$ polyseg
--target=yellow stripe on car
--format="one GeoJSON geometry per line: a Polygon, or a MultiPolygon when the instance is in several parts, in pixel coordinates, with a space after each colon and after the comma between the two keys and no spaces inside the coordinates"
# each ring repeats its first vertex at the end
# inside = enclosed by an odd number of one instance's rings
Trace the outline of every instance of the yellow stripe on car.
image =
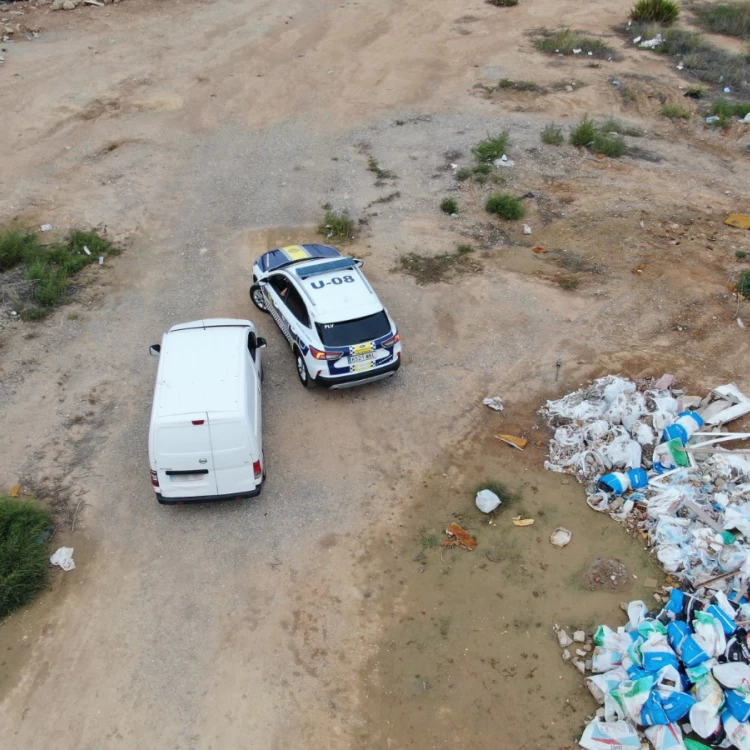
{"type": "Polygon", "coordinates": [[[296,261],[312,258],[310,252],[300,245],[293,245],[282,248],[282,250],[289,260],[296,261]]]}

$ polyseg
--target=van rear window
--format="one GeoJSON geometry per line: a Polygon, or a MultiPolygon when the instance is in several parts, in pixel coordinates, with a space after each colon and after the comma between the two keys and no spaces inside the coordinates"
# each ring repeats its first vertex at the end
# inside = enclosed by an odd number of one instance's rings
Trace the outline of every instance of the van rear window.
{"type": "Polygon", "coordinates": [[[391,326],[385,311],[381,311],[376,314],[353,320],[327,324],[316,323],[319,336],[323,344],[328,347],[342,347],[371,341],[386,335],[391,332],[391,326]]]}

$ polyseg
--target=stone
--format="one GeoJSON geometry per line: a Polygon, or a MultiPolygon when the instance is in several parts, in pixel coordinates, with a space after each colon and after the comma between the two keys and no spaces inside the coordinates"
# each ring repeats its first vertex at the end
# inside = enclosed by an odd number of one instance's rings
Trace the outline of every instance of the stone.
{"type": "Polygon", "coordinates": [[[573,633],[573,640],[576,642],[580,643],[584,643],[586,639],[586,636],[585,631],[580,630],[573,633]]]}
{"type": "Polygon", "coordinates": [[[71,10],[76,8],[76,3],[71,0],[65,0],[62,5],[62,9],[67,10],[71,10]]]}

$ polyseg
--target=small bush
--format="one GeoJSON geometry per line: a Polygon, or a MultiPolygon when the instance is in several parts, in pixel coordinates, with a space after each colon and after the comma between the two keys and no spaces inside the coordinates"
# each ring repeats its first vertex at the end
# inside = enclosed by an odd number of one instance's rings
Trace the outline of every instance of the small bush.
{"type": "Polygon", "coordinates": [[[691,115],[690,111],[683,106],[673,103],[665,103],[661,110],[662,116],[672,119],[689,119],[691,115]]]}
{"type": "Polygon", "coordinates": [[[474,172],[472,168],[466,167],[459,169],[456,173],[456,179],[459,181],[464,181],[469,179],[473,176],[474,172]]]}
{"type": "Polygon", "coordinates": [[[458,213],[458,205],[455,199],[450,198],[446,198],[441,201],[440,208],[444,213],[451,215],[458,213]]]}
{"type": "Polygon", "coordinates": [[[473,246],[469,244],[458,244],[456,250],[457,255],[464,255],[473,252],[474,250],[473,246]]]}
{"type": "Polygon", "coordinates": [[[644,131],[637,126],[618,120],[613,117],[609,117],[598,126],[600,132],[607,133],[612,133],[634,137],[643,137],[644,131]]]}
{"type": "Polygon", "coordinates": [[[705,98],[709,92],[705,89],[701,87],[697,87],[693,86],[688,88],[685,93],[685,97],[686,97],[698,100],[705,98]]]}
{"type": "Polygon", "coordinates": [[[45,585],[48,569],[48,553],[47,546],[39,541],[41,535],[52,526],[49,513],[28,500],[21,500],[0,494],[0,618],[7,616],[10,612],[26,603],[45,585]]]}
{"type": "Polygon", "coordinates": [[[750,271],[745,270],[741,272],[739,277],[738,284],[738,290],[740,295],[746,299],[750,299],[750,271]]]}
{"type": "Polygon", "coordinates": [[[638,0],[631,10],[630,15],[631,19],[638,22],[653,22],[667,25],[673,23],[678,17],[680,13],[680,9],[678,4],[672,0],[638,0]]]}
{"type": "Polygon", "coordinates": [[[595,122],[586,115],[583,118],[570,133],[570,141],[572,145],[580,147],[587,147],[593,143],[597,135],[597,128],[595,122]]]}
{"type": "Polygon", "coordinates": [[[692,6],[691,10],[697,16],[698,24],[708,31],[714,33],[745,38],[750,36],[750,2],[731,2],[716,4],[701,4],[692,6]]]}
{"type": "Polygon", "coordinates": [[[355,227],[354,222],[346,211],[339,212],[329,209],[318,227],[318,233],[329,239],[334,239],[342,241],[349,241],[353,239],[355,235],[355,227]]]}
{"type": "Polygon", "coordinates": [[[541,132],[541,141],[550,145],[561,145],[564,141],[564,137],[562,129],[554,123],[548,123],[541,132]]]}
{"type": "Polygon", "coordinates": [[[486,0],[489,4],[500,7],[508,7],[517,5],[519,0],[486,0]]]}
{"type": "Polygon", "coordinates": [[[0,232],[0,272],[8,270],[21,263],[31,254],[37,250],[38,246],[37,236],[32,233],[17,229],[6,229],[0,232]]]}
{"type": "Polygon", "coordinates": [[[535,46],[539,51],[551,54],[574,55],[574,50],[580,50],[579,54],[587,57],[591,56],[602,59],[615,58],[615,51],[603,41],[580,31],[565,28],[557,30],[540,29],[531,33],[535,38],[535,46]]]}
{"type": "Polygon", "coordinates": [[[490,164],[495,160],[500,158],[505,154],[509,140],[509,131],[506,130],[501,133],[479,142],[472,150],[472,152],[477,162],[481,164],[490,164]]]}
{"type": "Polygon", "coordinates": [[[390,179],[396,179],[397,175],[389,170],[385,170],[380,167],[378,161],[374,157],[370,156],[368,160],[368,171],[374,173],[379,180],[390,179]]]}
{"type": "Polygon", "coordinates": [[[517,81],[508,78],[504,78],[499,81],[496,87],[497,90],[508,90],[510,89],[522,92],[526,92],[545,93],[546,91],[543,87],[533,82],[525,81],[517,81]]]}
{"type": "Polygon", "coordinates": [[[720,117],[730,118],[734,117],[742,119],[750,112],[750,102],[737,102],[724,99],[719,99],[712,105],[711,113],[720,117]]]}
{"type": "Polygon", "coordinates": [[[494,214],[506,220],[516,220],[522,218],[525,212],[523,204],[518,198],[509,193],[501,193],[490,196],[486,203],[486,210],[490,213],[494,214]]]}
{"type": "Polygon", "coordinates": [[[393,270],[404,272],[414,277],[419,285],[432,283],[449,282],[459,275],[482,272],[482,265],[471,256],[471,246],[465,245],[459,245],[454,253],[444,253],[436,255],[423,255],[416,253],[408,253],[400,257],[398,264],[393,270]]]}
{"type": "Polygon", "coordinates": [[[603,154],[608,157],[617,158],[623,156],[626,151],[626,143],[623,136],[597,132],[594,139],[593,150],[598,154],[603,154]]]}
{"type": "Polygon", "coordinates": [[[735,253],[735,257],[739,260],[746,260],[748,256],[748,252],[741,250],[737,250],[735,253]]]}
{"type": "Polygon", "coordinates": [[[575,278],[563,278],[558,281],[560,287],[567,291],[573,291],[577,289],[580,285],[580,281],[575,278]]]}

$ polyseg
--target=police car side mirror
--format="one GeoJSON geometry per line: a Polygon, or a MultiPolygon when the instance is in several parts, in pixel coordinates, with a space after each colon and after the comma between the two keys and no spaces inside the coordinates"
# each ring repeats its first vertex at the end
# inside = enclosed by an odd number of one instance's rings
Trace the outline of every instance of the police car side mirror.
{"type": "Polygon", "coordinates": [[[150,347],[149,350],[150,355],[155,356],[159,355],[161,349],[160,344],[155,344],[150,347]]]}
{"type": "Polygon", "coordinates": [[[358,268],[362,268],[364,265],[364,261],[363,261],[359,259],[354,259],[354,261],[358,268]]]}
{"type": "Polygon", "coordinates": [[[258,337],[256,341],[256,349],[262,349],[267,347],[267,342],[264,338],[260,337],[258,337]]]}

